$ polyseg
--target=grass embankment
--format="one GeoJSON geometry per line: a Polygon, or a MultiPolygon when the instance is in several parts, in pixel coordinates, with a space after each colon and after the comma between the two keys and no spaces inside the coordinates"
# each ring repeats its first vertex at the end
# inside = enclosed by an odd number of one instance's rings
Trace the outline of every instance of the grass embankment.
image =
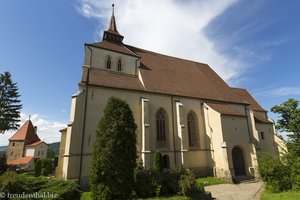
{"type": "Polygon", "coordinates": [[[299,200],[300,198],[300,192],[298,191],[290,191],[278,193],[271,193],[270,191],[266,190],[261,194],[261,196],[260,200],[284,200],[282,199],[287,200],[299,200]]]}
{"type": "MultiPolygon", "coordinates": [[[[228,182],[222,179],[221,179],[214,177],[206,177],[204,178],[199,178],[197,179],[197,183],[203,185],[203,186],[210,185],[214,185],[228,183],[228,182]]],[[[158,197],[148,198],[145,200],[190,200],[197,199],[197,197],[191,197],[175,195],[175,196],[162,197],[158,197]]],[[[91,200],[90,193],[91,192],[86,192],[82,193],[80,200],[91,200]]]]}

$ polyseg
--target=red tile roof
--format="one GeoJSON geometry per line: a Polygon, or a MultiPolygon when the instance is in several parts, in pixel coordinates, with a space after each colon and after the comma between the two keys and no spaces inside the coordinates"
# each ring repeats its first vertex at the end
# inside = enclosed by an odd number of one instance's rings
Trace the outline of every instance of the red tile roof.
{"type": "Polygon", "coordinates": [[[25,165],[29,163],[33,158],[32,156],[25,156],[27,157],[22,157],[18,159],[7,162],[7,165],[25,165]]]}
{"type": "Polygon", "coordinates": [[[106,41],[108,40],[102,40],[104,41],[92,44],[86,44],[89,46],[97,47],[103,49],[110,50],[125,54],[137,57],[140,57],[121,43],[106,41]]]}
{"type": "MultiPolygon", "coordinates": [[[[118,44],[104,40],[104,41],[90,45],[110,50],[135,56],[140,57],[140,71],[144,84],[144,88],[137,76],[130,76],[100,69],[90,68],[90,77],[89,84],[108,87],[143,91],[155,93],[167,94],[177,96],[199,98],[205,100],[213,100],[225,102],[231,102],[249,105],[250,103],[250,109],[262,111],[265,111],[245,89],[235,88],[230,87],[206,64],[191,61],[169,56],[145,50],[128,45],[118,44]]],[[[87,82],[87,70],[85,67],[83,70],[82,82],[87,82]]]]}
{"type": "Polygon", "coordinates": [[[268,119],[267,118],[262,116],[259,114],[255,112],[254,113],[254,117],[256,122],[267,124],[273,124],[273,122],[272,122],[268,119]]]}
{"type": "MultiPolygon", "coordinates": [[[[95,68],[90,68],[89,75],[89,84],[95,85],[99,85],[109,87],[125,89],[140,90],[144,90],[144,89],[141,83],[138,78],[138,77],[132,75],[128,75],[116,72],[109,71],[97,69],[95,68]]],[[[85,66],[83,69],[83,74],[82,81],[85,82],[87,81],[87,69],[85,66]]]]}
{"type": "Polygon", "coordinates": [[[259,105],[259,104],[246,89],[238,88],[231,88],[236,95],[235,98],[239,101],[244,102],[250,104],[249,107],[250,110],[257,111],[261,111],[266,112],[266,110],[261,107],[263,106],[259,105]]]}
{"type": "Polygon", "coordinates": [[[47,144],[43,141],[38,141],[31,144],[25,146],[27,147],[31,147],[36,146],[42,143],[43,143],[47,144]]]}
{"type": "Polygon", "coordinates": [[[25,141],[26,144],[31,144],[35,142],[40,141],[40,138],[38,137],[34,128],[31,121],[29,120],[27,120],[19,130],[10,138],[9,137],[9,141],[25,141]]]}

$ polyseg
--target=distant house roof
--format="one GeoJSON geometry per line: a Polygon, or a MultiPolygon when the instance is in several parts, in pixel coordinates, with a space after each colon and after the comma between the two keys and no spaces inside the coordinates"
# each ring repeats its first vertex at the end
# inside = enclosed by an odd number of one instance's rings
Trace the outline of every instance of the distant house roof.
{"type": "Polygon", "coordinates": [[[223,104],[225,103],[220,104],[216,103],[205,103],[213,109],[222,114],[228,115],[241,116],[245,116],[245,114],[241,113],[241,112],[234,108],[229,104],[223,104]]]}
{"type": "Polygon", "coordinates": [[[40,139],[36,133],[36,131],[31,121],[29,120],[27,120],[19,130],[10,138],[9,137],[9,141],[25,141],[26,144],[31,144],[35,142],[40,141],[40,139]]]}
{"type": "Polygon", "coordinates": [[[43,143],[47,144],[43,141],[38,141],[31,144],[25,146],[28,147],[33,147],[38,145],[42,143],[43,143]]]}
{"type": "Polygon", "coordinates": [[[25,156],[27,157],[22,157],[18,159],[14,160],[8,162],[7,165],[25,165],[29,163],[29,162],[33,160],[33,157],[31,156],[25,156]]]}

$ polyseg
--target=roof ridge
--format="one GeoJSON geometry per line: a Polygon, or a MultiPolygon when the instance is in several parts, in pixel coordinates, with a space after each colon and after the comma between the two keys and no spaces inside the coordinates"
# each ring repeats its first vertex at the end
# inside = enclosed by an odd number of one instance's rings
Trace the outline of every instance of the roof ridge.
{"type": "Polygon", "coordinates": [[[122,44],[125,46],[131,48],[129,47],[135,48],[140,50],[145,51],[149,53],[152,53],[163,56],[175,59],[189,62],[199,64],[206,65],[208,67],[210,66],[206,63],[193,60],[183,59],[185,58],[176,57],[171,55],[163,54],[165,53],[160,53],[156,52],[141,48],[126,44],[122,44]]]}

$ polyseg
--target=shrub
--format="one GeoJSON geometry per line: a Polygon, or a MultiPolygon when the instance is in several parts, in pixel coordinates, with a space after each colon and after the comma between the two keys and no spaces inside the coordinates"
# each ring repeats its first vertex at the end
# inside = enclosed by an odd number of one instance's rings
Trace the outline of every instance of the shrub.
{"type": "Polygon", "coordinates": [[[113,199],[127,199],[131,196],[134,186],[134,169],[136,165],[136,134],[135,136],[136,126],[132,112],[127,102],[117,97],[110,97],[104,110],[104,114],[99,123],[96,132],[96,140],[94,146],[94,150],[91,167],[90,180],[92,199],[104,199],[108,200],[113,199]]]}
{"type": "Polygon", "coordinates": [[[154,158],[153,169],[158,172],[162,172],[163,170],[163,157],[160,151],[158,149],[155,153],[154,158]]]}
{"type": "Polygon", "coordinates": [[[142,168],[137,168],[135,171],[135,192],[137,196],[145,198],[146,197],[153,197],[155,194],[155,184],[156,174],[155,172],[150,170],[146,170],[142,168]]]}
{"type": "Polygon", "coordinates": [[[54,194],[58,196],[54,199],[69,200],[80,199],[80,195],[81,191],[79,190],[79,186],[75,180],[65,180],[51,179],[46,182],[47,183],[43,186],[44,187],[37,192],[41,193],[48,192],[54,194]]]}
{"type": "Polygon", "coordinates": [[[41,176],[37,177],[34,176],[29,173],[22,173],[18,175],[20,176],[19,177],[26,183],[28,188],[31,193],[36,192],[38,192],[41,188],[45,187],[44,185],[48,182],[48,178],[47,180],[46,178],[41,176]]]}
{"type": "Polygon", "coordinates": [[[41,161],[40,159],[36,161],[35,170],[35,176],[39,176],[42,175],[42,159],[41,161]]]}
{"type": "Polygon", "coordinates": [[[47,176],[50,174],[52,174],[54,170],[53,160],[51,159],[45,159],[43,160],[42,161],[42,175],[47,176]]]}
{"type": "Polygon", "coordinates": [[[54,161],[51,159],[40,159],[38,160],[37,161],[35,167],[35,176],[39,176],[42,175],[47,176],[53,173],[54,171],[54,161]]]}
{"type": "Polygon", "coordinates": [[[182,175],[181,175],[179,183],[179,193],[183,195],[189,196],[196,191],[196,181],[195,176],[193,172],[189,170],[186,170],[186,173],[182,175]]]}
{"type": "Polygon", "coordinates": [[[19,193],[26,192],[29,190],[25,181],[15,172],[11,171],[7,171],[0,176],[0,191],[6,193],[19,193]]]}
{"type": "Polygon", "coordinates": [[[291,173],[289,166],[284,165],[280,159],[280,158],[268,153],[262,153],[258,155],[258,163],[259,161],[258,169],[261,176],[264,182],[266,182],[266,188],[272,191],[273,192],[280,192],[286,190],[288,190],[292,188],[291,173]]]}
{"type": "Polygon", "coordinates": [[[202,193],[203,188],[203,184],[196,184],[195,176],[192,171],[184,168],[174,168],[164,172],[159,172],[152,170],[146,170],[140,167],[135,170],[135,192],[138,197],[144,198],[156,196],[168,195],[177,194],[189,195],[197,191],[201,191],[202,193]]]}

